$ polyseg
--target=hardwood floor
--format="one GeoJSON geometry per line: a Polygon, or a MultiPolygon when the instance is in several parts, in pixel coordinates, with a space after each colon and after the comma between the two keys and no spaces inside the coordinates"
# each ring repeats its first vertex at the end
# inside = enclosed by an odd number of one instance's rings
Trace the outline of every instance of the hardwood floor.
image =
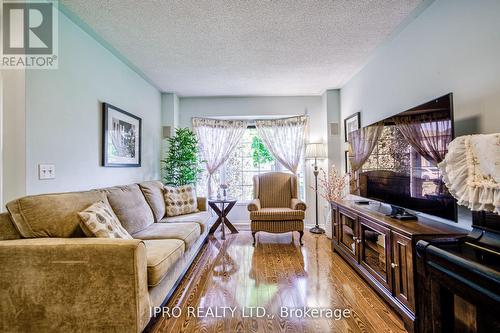
{"type": "Polygon", "coordinates": [[[324,235],[315,235],[305,232],[303,248],[298,245],[298,234],[294,234],[294,244],[289,233],[276,235],[259,233],[257,246],[253,248],[250,231],[240,231],[240,234],[226,235],[226,241],[221,241],[218,234],[210,238],[208,243],[191,268],[186,277],[166,307],[172,308],[177,306],[182,309],[182,313],[178,318],[170,317],[160,317],[151,328],[151,332],[319,332],[405,332],[402,321],[339,256],[331,251],[330,242],[324,235]],[[318,319],[286,317],[280,316],[280,308],[290,309],[306,307],[342,311],[346,308],[351,314],[349,318],[327,318],[328,314],[323,310],[323,317],[318,319]],[[214,314],[222,315],[223,307],[236,307],[233,317],[227,308],[225,318],[207,317],[194,317],[192,312],[199,308],[202,314],[212,310],[214,314]],[[255,316],[247,317],[251,307],[263,307],[267,314],[261,318],[255,316]]]}

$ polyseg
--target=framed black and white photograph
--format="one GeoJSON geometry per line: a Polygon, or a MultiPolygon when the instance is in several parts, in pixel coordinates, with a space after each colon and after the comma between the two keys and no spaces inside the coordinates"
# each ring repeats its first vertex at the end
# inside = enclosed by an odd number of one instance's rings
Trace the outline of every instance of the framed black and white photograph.
{"type": "Polygon", "coordinates": [[[102,165],[108,167],[141,167],[141,135],[142,137],[141,127],[142,119],[136,116],[109,104],[103,102],[103,148],[102,165]]]}
{"type": "Polygon", "coordinates": [[[361,128],[360,116],[360,112],[358,112],[354,114],[345,119],[344,120],[344,126],[345,132],[344,130],[345,136],[345,142],[348,142],[348,134],[361,128]]]}
{"type": "Polygon", "coordinates": [[[349,153],[349,152],[350,151],[346,150],[344,151],[345,167],[345,173],[349,173],[350,171],[349,153]]]}

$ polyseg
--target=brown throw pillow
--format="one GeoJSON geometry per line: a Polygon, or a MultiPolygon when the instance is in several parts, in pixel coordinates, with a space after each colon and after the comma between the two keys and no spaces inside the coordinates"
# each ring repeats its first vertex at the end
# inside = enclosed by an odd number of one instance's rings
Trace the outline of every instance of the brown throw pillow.
{"type": "Polygon", "coordinates": [[[78,213],[81,220],[81,227],[88,236],[92,236],[100,238],[110,238],[133,239],[131,235],[124,229],[109,204],[103,201],[98,201],[87,208],[83,211],[78,213]]]}
{"type": "Polygon", "coordinates": [[[166,210],[167,216],[176,216],[196,212],[198,211],[196,194],[193,185],[186,185],[177,187],[165,186],[164,190],[164,194],[166,206],[166,210]]]}

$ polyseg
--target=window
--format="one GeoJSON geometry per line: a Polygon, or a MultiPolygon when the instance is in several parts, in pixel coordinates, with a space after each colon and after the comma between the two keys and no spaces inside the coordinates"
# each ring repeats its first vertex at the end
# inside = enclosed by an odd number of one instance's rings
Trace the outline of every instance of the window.
{"type": "MultiPolygon", "coordinates": [[[[229,185],[228,193],[232,197],[234,197],[241,201],[249,201],[253,199],[253,176],[263,173],[274,171],[288,172],[272,155],[264,146],[254,127],[248,127],[245,132],[238,146],[231,155],[222,167],[218,170],[214,176],[215,183],[220,184],[224,183],[229,185]]],[[[202,174],[197,186],[197,191],[202,195],[206,195],[207,185],[207,175],[206,171],[202,174]]],[[[303,173],[304,167],[302,162],[298,172],[300,198],[304,199],[304,178],[303,173]]]]}

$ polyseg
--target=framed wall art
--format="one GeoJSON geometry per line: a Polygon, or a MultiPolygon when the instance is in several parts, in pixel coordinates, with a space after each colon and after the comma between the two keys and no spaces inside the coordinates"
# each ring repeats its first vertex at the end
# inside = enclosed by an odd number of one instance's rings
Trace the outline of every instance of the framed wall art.
{"type": "Polygon", "coordinates": [[[141,148],[142,130],[141,128],[142,122],[141,118],[127,112],[107,103],[103,103],[103,115],[102,150],[103,154],[102,159],[102,165],[106,167],[141,167],[141,148]]]}
{"type": "Polygon", "coordinates": [[[349,173],[351,171],[350,168],[349,155],[349,151],[347,150],[344,151],[345,168],[345,173],[349,173]]]}
{"type": "Polygon", "coordinates": [[[360,116],[360,112],[356,112],[356,113],[352,115],[345,119],[344,120],[344,124],[345,142],[348,142],[348,134],[361,128],[360,116]]]}

